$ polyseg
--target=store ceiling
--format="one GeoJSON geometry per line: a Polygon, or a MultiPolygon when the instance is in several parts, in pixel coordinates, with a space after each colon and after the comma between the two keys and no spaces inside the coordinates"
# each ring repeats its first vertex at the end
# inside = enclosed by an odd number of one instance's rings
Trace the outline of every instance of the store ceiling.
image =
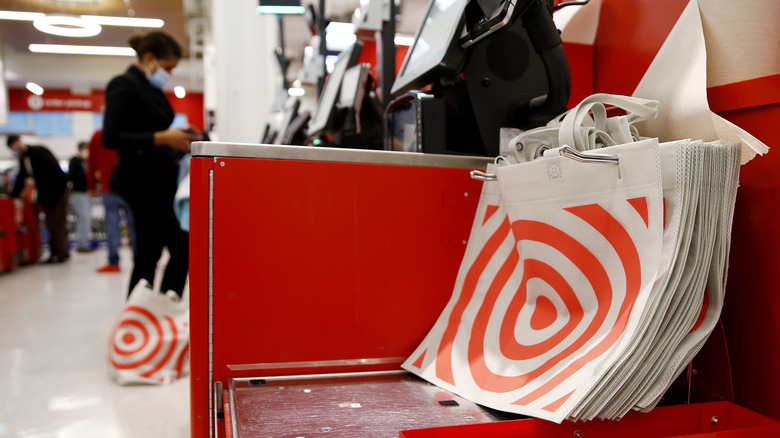
{"type": "MultiPolygon", "coordinates": [[[[183,0],[0,0],[0,10],[28,12],[40,12],[48,14],[93,15],[146,18],[158,18],[165,21],[164,30],[173,35],[186,49],[187,45],[187,30],[183,0]]],[[[4,20],[0,25],[0,37],[5,45],[19,52],[27,51],[28,45],[33,43],[95,45],[127,47],[128,38],[134,33],[143,30],[129,27],[103,26],[101,33],[93,37],[71,38],[46,34],[36,29],[30,21],[16,21],[4,20]]]]}
{"type": "MultiPolygon", "coordinates": [[[[0,10],[26,12],[40,12],[49,14],[94,15],[146,18],[158,18],[165,21],[164,30],[174,36],[181,44],[187,57],[196,50],[197,45],[191,45],[193,37],[187,23],[194,19],[203,18],[211,3],[217,7],[220,1],[234,1],[230,0],[0,0],[0,10]]],[[[37,30],[31,21],[0,20],[0,56],[8,56],[11,52],[25,56],[24,61],[13,63],[17,70],[22,69],[22,64],[30,64],[31,69],[36,62],[29,54],[28,47],[30,43],[94,45],[128,47],[128,38],[134,33],[150,31],[148,29],[111,26],[103,26],[101,33],[94,37],[72,38],[50,35],[37,30]]],[[[291,60],[291,72],[297,72],[302,61],[304,47],[309,44],[309,34],[303,16],[289,16],[284,20],[286,53],[291,60]]],[[[402,0],[401,5],[401,19],[397,24],[397,34],[414,35],[428,0],[402,0]]],[[[330,21],[350,21],[352,13],[360,6],[360,0],[325,0],[325,12],[330,21]]],[[[37,68],[34,79],[43,86],[67,87],[68,78],[62,74],[58,76],[56,71],[42,72],[37,68]]],[[[69,55],[75,64],[95,65],[98,57],[69,55]]],[[[5,75],[9,86],[23,86],[26,71],[19,75],[5,75]]],[[[106,73],[95,72],[95,79],[84,79],[95,88],[106,82],[106,73]]],[[[118,60],[104,60],[116,70],[126,63],[124,58],[117,68],[114,64],[118,60]]],[[[313,3],[317,9],[319,0],[302,0],[303,5],[313,3]]],[[[196,89],[203,87],[196,84],[188,84],[196,89]]]]}

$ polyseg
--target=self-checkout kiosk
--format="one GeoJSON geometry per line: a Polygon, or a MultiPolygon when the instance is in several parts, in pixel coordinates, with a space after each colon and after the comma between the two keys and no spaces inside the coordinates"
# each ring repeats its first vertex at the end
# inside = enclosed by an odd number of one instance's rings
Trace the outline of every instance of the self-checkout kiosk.
{"type": "Polygon", "coordinates": [[[408,145],[410,139],[424,136],[421,130],[440,129],[433,138],[420,146],[421,152],[443,151],[452,153],[494,156],[499,154],[499,134],[502,127],[526,129],[542,125],[565,110],[570,92],[569,66],[552,15],[553,3],[548,1],[461,1],[431,2],[393,87],[393,94],[399,97],[391,104],[387,114],[389,134],[388,148],[400,144],[402,150],[412,150],[408,145]],[[417,124],[412,129],[406,121],[408,112],[415,112],[417,124]],[[428,120],[445,119],[444,127],[428,120]],[[443,101],[439,105],[431,103],[430,98],[443,101]]]}
{"type": "MultiPolygon", "coordinates": [[[[673,388],[677,392],[649,414],[631,413],[621,420],[556,424],[487,409],[405,373],[399,367],[423,339],[449,299],[473,221],[482,183],[469,177],[470,170],[483,169],[498,155],[500,127],[536,127],[563,110],[574,85],[589,75],[587,92],[630,93],[688,1],[682,0],[601,0],[600,25],[586,72],[559,37],[552,21],[555,1],[431,0],[381,117],[376,122],[384,133],[381,146],[326,144],[321,147],[204,142],[192,145],[190,216],[191,425],[193,437],[531,437],[779,436],[780,387],[772,377],[780,356],[774,287],[780,277],[751,263],[761,257],[761,264],[780,264],[776,249],[780,236],[759,237],[754,231],[755,217],[769,218],[780,212],[780,180],[771,176],[772,159],[744,166],[737,207],[724,323],[673,388]],[[607,57],[619,53],[620,62],[607,57]]],[[[308,125],[308,138],[344,125],[365,129],[360,95],[370,91],[365,70],[354,56],[356,45],[339,62],[308,125]]],[[[709,89],[713,110],[737,122],[771,146],[780,142],[770,123],[780,110],[780,97],[755,94],[759,84],[778,84],[777,75],[709,89]]]]}

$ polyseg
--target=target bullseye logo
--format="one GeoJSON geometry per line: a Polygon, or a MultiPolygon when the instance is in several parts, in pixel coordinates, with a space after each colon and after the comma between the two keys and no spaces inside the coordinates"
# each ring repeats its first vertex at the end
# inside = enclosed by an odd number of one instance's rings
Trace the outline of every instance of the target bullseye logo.
{"type": "Polygon", "coordinates": [[[118,327],[119,332],[115,332],[118,337],[119,342],[114,342],[114,352],[122,356],[128,356],[136,354],[144,348],[149,342],[149,334],[145,326],[136,320],[126,319],[121,327],[118,327]]]}
{"type": "MultiPolygon", "coordinates": [[[[121,315],[112,332],[112,346],[110,360],[114,367],[121,370],[137,369],[142,371],[141,376],[150,377],[165,366],[174,354],[178,344],[179,332],[173,319],[167,316],[159,320],[153,313],[146,309],[138,306],[128,306],[121,315]]],[[[182,362],[182,352],[175,361],[182,362]]]]}
{"type": "Polygon", "coordinates": [[[488,206],[473,243],[478,250],[461,267],[462,281],[445,313],[442,326],[437,333],[410,362],[412,367],[423,368],[423,364],[433,362],[429,377],[457,388],[466,386],[474,393],[507,394],[510,405],[525,406],[536,403],[538,408],[553,412],[562,406],[576,391],[576,385],[567,382],[581,370],[600,358],[617,342],[626,328],[629,315],[642,288],[642,262],[634,234],[646,235],[648,228],[647,199],[631,198],[612,212],[596,203],[566,208],[561,211],[566,220],[555,224],[537,220],[524,219],[511,222],[502,206],[488,206]]]}

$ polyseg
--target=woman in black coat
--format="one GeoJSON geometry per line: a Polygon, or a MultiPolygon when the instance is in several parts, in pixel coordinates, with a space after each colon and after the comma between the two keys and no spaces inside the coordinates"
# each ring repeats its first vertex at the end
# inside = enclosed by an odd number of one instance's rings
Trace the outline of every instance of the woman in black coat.
{"type": "Polygon", "coordinates": [[[196,134],[180,129],[171,128],[175,113],[161,89],[181,58],[181,48],[171,35],[157,31],[142,36],[136,35],[130,38],[130,46],[137,52],[137,62],[129,67],[124,74],[114,77],[107,86],[103,136],[105,147],[119,150],[119,159],[110,184],[112,189],[118,193],[128,202],[135,219],[137,245],[129,288],[130,292],[141,278],[154,285],[155,269],[165,246],[171,255],[161,283],[161,291],[173,290],[181,296],[188,271],[188,234],[181,230],[174,214],[173,203],[176,190],[180,156],[190,151],[190,143],[197,138],[196,134]]]}

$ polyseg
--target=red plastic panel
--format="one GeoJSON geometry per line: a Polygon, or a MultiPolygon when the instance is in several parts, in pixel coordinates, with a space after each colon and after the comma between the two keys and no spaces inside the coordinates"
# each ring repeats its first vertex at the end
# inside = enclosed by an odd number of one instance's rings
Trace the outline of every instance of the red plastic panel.
{"type": "Polygon", "coordinates": [[[721,113],[724,117],[742,127],[768,145],[771,151],[763,157],[757,157],[742,167],[734,220],[728,282],[722,318],[726,333],[734,385],[734,402],[780,420],[780,381],[774,378],[780,365],[780,320],[777,315],[780,304],[780,296],[777,292],[780,280],[780,229],[771,223],[780,216],[780,154],[775,149],[780,147],[780,135],[775,126],[780,117],[780,103],[721,113]]]}
{"type": "Polygon", "coordinates": [[[39,215],[41,208],[39,204],[23,200],[23,224],[27,234],[26,241],[26,245],[23,249],[26,256],[23,263],[34,263],[40,258],[41,246],[41,237],[39,215]]]}
{"type": "Polygon", "coordinates": [[[581,423],[565,422],[561,425],[537,419],[516,420],[464,426],[446,427],[403,431],[398,435],[402,438],[469,438],[473,437],[488,438],[542,438],[559,438],[584,437],[616,438],[707,437],[772,437],[780,435],[780,423],[728,402],[672,406],[658,408],[646,414],[632,412],[619,421],[596,421],[581,423]]]}
{"type": "Polygon", "coordinates": [[[563,47],[570,65],[572,82],[571,87],[571,92],[567,108],[571,108],[575,106],[585,98],[594,93],[594,46],[582,44],[564,42],[563,47]]]}
{"type": "Polygon", "coordinates": [[[17,232],[17,226],[14,217],[14,209],[13,200],[9,197],[0,197],[0,272],[9,270],[15,268],[17,265],[16,255],[19,250],[17,232]]]}
{"type": "Polygon", "coordinates": [[[759,78],[713,87],[708,89],[708,100],[711,110],[718,113],[728,111],[737,110],[765,105],[770,105],[780,102],[780,74],[759,78]]]}
{"type": "Polygon", "coordinates": [[[227,377],[252,376],[257,368],[250,364],[376,358],[389,358],[397,369],[398,358],[407,357],[422,340],[449,299],[468,237],[482,184],[470,178],[468,169],[436,168],[414,166],[229,158],[213,163],[205,158],[194,158],[191,207],[191,281],[193,436],[198,428],[208,425],[208,328],[208,262],[206,230],[208,202],[201,193],[208,193],[208,170],[213,166],[213,349],[214,380],[226,383],[227,377]]]}
{"type": "MultiPolygon", "coordinates": [[[[631,95],[687,4],[689,0],[603,0],[595,44],[595,83],[594,88],[596,92],[631,95]]],[[[573,75],[576,75],[576,67],[572,66],[573,75]]]]}
{"type": "Polygon", "coordinates": [[[225,166],[214,167],[214,322],[215,364],[230,364],[408,356],[424,336],[450,296],[481,187],[468,176],[468,170],[333,163],[238,159],[224,159],[225,166]],[[461,202],[471,206],[471,215],[451,214],[443,201],[450,191],[461,192],[461,202]],[[460,223],[462,232],[457,246],[446,245],[456,239],[443,235],[440,223],[460,223]]]}

